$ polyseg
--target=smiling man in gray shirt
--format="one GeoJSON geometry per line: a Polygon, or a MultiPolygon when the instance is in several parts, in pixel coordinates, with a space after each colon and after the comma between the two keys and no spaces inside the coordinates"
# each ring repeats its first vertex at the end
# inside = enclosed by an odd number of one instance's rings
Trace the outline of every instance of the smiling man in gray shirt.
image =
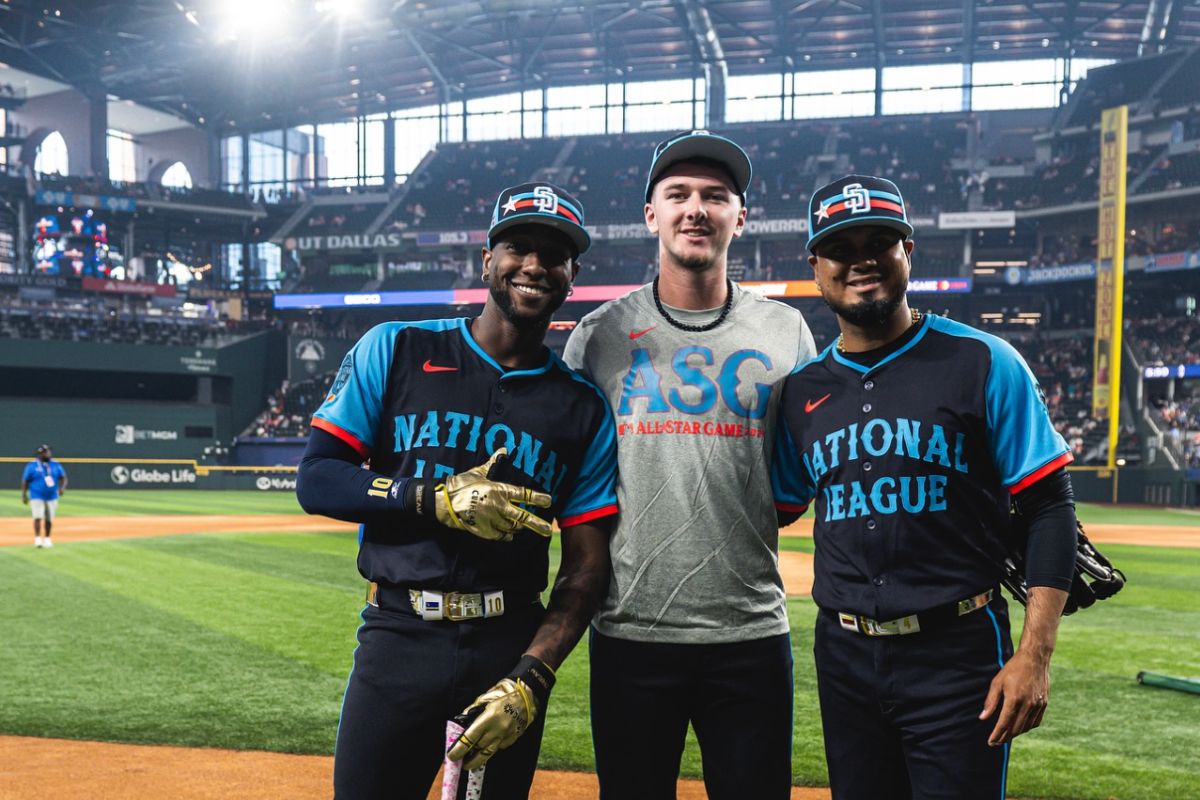
{"type": "Polygon", "coordinates": [[[688,722],[694,727],[702,750],[706,788],[711,800],[788,798],[791,784],[792,660],[783,584],[778,569],[778,528],[769,479],[769,460],[781,382],[798,364],[816,356],[813,339],[798,310],[741,289],[726,277],[730,241],[742,234],[746,218],[745,195],[752,174],[748,156],[734,141],[705,131],[689,131],[666,140],[655,149],[646,190],[645,220],[658,239],[659,278],[584,317],[567,343],[565,360],[599,386],[614,409],[618,431],[618,495],[622,512],[611,545],[613,575],[608,594],[593,622],[591,642],[592,728],[602,800],[673,798],[688,722]]]}

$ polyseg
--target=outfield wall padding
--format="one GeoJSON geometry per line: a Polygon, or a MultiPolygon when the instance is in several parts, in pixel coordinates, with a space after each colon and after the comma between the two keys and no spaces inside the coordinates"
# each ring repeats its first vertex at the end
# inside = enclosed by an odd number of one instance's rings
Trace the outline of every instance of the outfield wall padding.
{"type": "Polygon", "coordinates": [[[57,457],[198,458],[216,441],[226,445],[267,408],[268,396],[278,388],[287,372],[286,336],[282,332],[268,331],[216,348],[53,341],[0,340],[0,374],[7,367],[10,380],[0,388],[0,444],[5,455],[31,454],[41,442],[53,445],[57,457]],[[128,394],[138,375],[178,375],[178,382],[191,381],[184,391],[128,394]],[[37,387],[23,386],[16,377],[37,370],[37,387]],[[126,394],[106,394],[118,382],[126,394]]]}
{"type": "MultiPolygon", "coordinates": [[[[63,465],[68,475],[68,493],[74,489],[182,489],[217,490],[295,491],[296,476],[294,468],[286,467],[233,468],[208,466],[185,460],[111,460],[77,461],[65,459],[63,465]]],[[[19,491],[24,464],[16,460],[0,461],[0,485],[10,486],[14,492],[19,491]]]]}

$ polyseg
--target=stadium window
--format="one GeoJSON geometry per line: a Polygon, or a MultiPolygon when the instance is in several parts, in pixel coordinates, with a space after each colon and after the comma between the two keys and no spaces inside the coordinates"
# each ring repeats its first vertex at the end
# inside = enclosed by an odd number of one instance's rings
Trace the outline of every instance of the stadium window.
{"type": "Polygon", "coordinates": [[[521,137],[521,93],[509,93],[468,100],[466,104],[467,124],[467,139],[473,141],[507,139],[516,139],[521,137]]]}
{"type": "Polygon", "coordinates": [[[940,112],[955,112],[963,110],[962,74],[963,68],[961,63],[884,68],[882,78],[882,113],[886,115],[940,112]]]}
{"type": "Polygon", "coordinates": [[[220,266],[225,285],[231,289],[240,289],[242,280],[242,248],[241,244],[221,244],[220,249],[220,266]]]}
{"type": "Polygon", "coordinates": [[[875,70],[870,68],[863,69],[802,72],[794,73],[793,119],[801,119],[870,116],[874,115],[875,70]]]}
{"type": "Polygon", "coordinates": [[[251,246],[251,256],[252,274],[250,278],[250,290],[279,290],[281,269],[281,248],[277,245],[267,242],[259,242],[251,246]]]}
{"type": "Polygon", "coordinates": [[[464,131],[463,125],[464,115],[464,105],[461,100],[441,105],[442,115],[442,132],[441,141],[452,143],[462,142],[464,131]]]}
{"type": "Polygon", "coordinates": [[[1058,82],[1055,74],[1060,71],[1054,59],[1037,59],[1020,61],[977,62],[972,65],[972,111],[1035,108],[1052,108],[1058,105],[1058,82]]]}
{"type": "Polygon", "coordinates": [[[193,186],[193,181],[187,166],[181,161],[176,161],[162,175],[161,182],[163,186],[186,189],[191,189],[193,186]]]}
{"type": "Polygon", "coordinates": [[[522,131],[522,138],[539,138],[543,137],[544,92],[540,89],[524,91],[522,131]]]}
{"type": "Polygon", "coordinates": [[[362,140],[362,183],[370,185],[379,185],[383,184],[384,162],[384,126],[387,120],[387,114],[378,114],[365,117],[363,121],[364,133],[362,140]]]}
{"type": "Polygon", "coordinates": [[[624,85],[619,83],[608,84],[606,88],[607,122],[607,128],[606,133],[623,133],[625,116],[624,97],[624,85]]]}
{"type": "Polygon", "coordinates": [[[358,184],[359,168],[359,128],[357,120],[318,125],[318,134],[321,139],[321,155],[325,168],[322,184],[333,187],[344,186],[352,186],[358,184]]]}
{"type": "Polygon", "coordinates": [[[242,136],[231,136],[221,139],[222,187],[231,192],[242,192],[242,171],[241,167],[242,155],[242,136]]]}
{"type": "MultiPolygon", "coordinates": [[[[1078,82],[1084,79],[1088,71],[1095,68],[1107,66],[1117,62],[1112,59],[1085,59],[1071,59],[1070,66],[1070,92],[1074,92],[1078,82]]],[[[1061,82],[1066,63],[1065,59],[1059,59],[1056,74],[1058,81],[1061,82]]]]}
{"type": "Polygon", "coordinates": [[[546,92],[547,135],[552,136],[562,136],[605,133],[606,115],[606,86],[602,84],[559,87],[550,88],[546,92]]]}
{"type": "Polygon", "coordinates": [[[303,185],[311,185],[314,173],[314,126],[309,125],[287,129],[286,168],[287,183],[292,187],[297,187],[303,185]]]}
{"type": "Polygon", "coordinates": [[[54,131],[45,137],[37,149],[34,165],[34,172],[43,175],[68,175],[68,153],[65,141],[60,132],[54,131]]]}
{"type": "Polygon", "coordinates": [[[727,123],[769,121],[780,120],[782,115],[783,75],[778,73],[740,76],[731,76],[727,79],[726,86],[727,97],[725,118],[727,123]]]}
{"type": "Polygon", "coordinates": [[[249,144],[249,171],[250,191],[283,190],[283,163],[282,130],[273,130],[251,134],[249,144]]]}
{"type": "MultiPolygon", "coordinates": [[[[691,79],[684,79],[630,83],[625,84],[625,132],[634,132],[668,130],[685,130],[696,126],[696,108],[703,105],[702,101],[697,102],[694,93],[696,88],[691,79]]],[[[701,88],[699,96],[703,97],[703,79],[696,79],[701,88]]]]}
{"type": "Polygon", "coordinates": [[[109,170],[109,179],[115,182],[132,183],[137,182],[137,167],[136,146],[132,134],[110,128],[107,132],[107,155],[109,170]]]}
{"type": "MultiPolygon", "coordinates": [[[[0,109],[0,135],[8,134],[8,112],[4,109],[0,109]]],[[[0,147],[0,166],[4,166],[8,164],[8,147],[0,147]]]]}
{"type": "Polygon", "coordinates": [[[435,148],[438,143],[440,123],[439,106],[432,105],[398,111],[394,114],[395,134],[395,168],[398,180],[407,178],[416,168],[427,153],[435,148]]]}

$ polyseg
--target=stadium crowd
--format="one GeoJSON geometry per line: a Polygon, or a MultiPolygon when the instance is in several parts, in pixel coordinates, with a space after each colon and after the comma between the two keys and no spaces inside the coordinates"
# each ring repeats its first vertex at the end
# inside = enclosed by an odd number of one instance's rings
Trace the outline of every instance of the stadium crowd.
{"type": "Polygon", "coordinates": [[[307,437],[310,431],[310,420],[312,412],[319,406],[335,373],[327,372],[293,383],[286,380],[267,398],[266,409],[244,430],[239,438],[282,438],[307,437]]]}
{"type": "Polygon", "coordinates": [[[21,339],[198,347],[217,346],[234,338],[261,330],[269,324],[264,321],[240,321],[212,313],[184,315],[178,309],[156,308],[143,302],[129,302],[114,306],[94,297],[61,298],[50,301],[23,300],[17,296],[0,294],[0,338],[21,339]]]}

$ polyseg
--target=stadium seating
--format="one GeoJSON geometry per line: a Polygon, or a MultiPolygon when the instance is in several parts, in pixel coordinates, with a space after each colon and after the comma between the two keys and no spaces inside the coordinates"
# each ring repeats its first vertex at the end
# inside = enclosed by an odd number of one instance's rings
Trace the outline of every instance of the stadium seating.
{"type": "Polygon", "coordinates": [[[415,179],[405,202],[422,208],[424,215],[409,222],[410,226],[438,230],[487,228],[495,200],[502,188],[528,181],[538,168],[549,166],[562,142],[558,140],[518,140],[509,141],[453,143],[439,145],[435,156],[423,173],[415,179]]]}
{"type": "Polygon", "coordinates": [[[1144,101],[1156,81],[1185,54],[1177,50],[1154,56],[1127,61],[1089,71],[1085,82],[1080,85],[1079,96],[1066,108],[1068,115],[1064,127],[1094,124],[1099,121],[1101,110],[1124,104],[1136,105],[1144,101]]]}
{"type": "Polygon", "coordinates": [[[278,438],[307,437],[311,430],[310,425],[311,415],[322,402],[326,390],[333,378],[335,372],[327,372],[293,384],[286,380],[268,399],[268,407],[242,432],[241,437],[278,438]]]}

